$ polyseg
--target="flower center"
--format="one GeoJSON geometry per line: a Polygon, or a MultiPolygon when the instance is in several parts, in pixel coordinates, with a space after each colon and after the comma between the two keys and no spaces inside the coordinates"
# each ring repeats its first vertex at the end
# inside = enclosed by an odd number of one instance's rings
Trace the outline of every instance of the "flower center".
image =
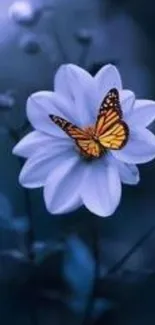
{"type": "Polygon", "coordinates": [[[99,141],[98,137],[95,133],[95,126],[94,125],[92,126],[88,126],[83,128],[83,129],[87,135],[89,135],[91,140],[92,140],[99,143],[99,141]]]}
{"type": "Polygon", "coordinates": [[[82,128],[83,130],[86,134],[91,136],[92,138],[93,136],[95,128],[94,125],[92,125],[90,126],[84,127],[82,128]]]}
{"type": "Polygon", "coordinates": [[[86,138],[78,141],[76,143],[81,155],[88,160],[91,160],[95,158],[100,158],[106,151],[104,147],[100,144],[98,137],[95,133],[95,126],[87,126],[89,127],[84,127],[83,130],[85,132],[86,138]]]}

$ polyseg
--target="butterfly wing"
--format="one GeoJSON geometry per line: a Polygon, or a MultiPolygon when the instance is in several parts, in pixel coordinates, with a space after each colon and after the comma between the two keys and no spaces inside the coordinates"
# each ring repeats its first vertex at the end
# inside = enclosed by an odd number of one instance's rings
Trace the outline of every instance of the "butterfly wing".
{"type": "Polygon", "coordinates": [[[110,90],[106,96],[101,104],[95,127],[95,134],[98,138],[100,143],[104,148],[116,150],[121,149],[126,143],[128,139],[129,132],[127,124],[123,121],[121,120],[122,118],[122,113],[120,105],[119,96],[118,90],[114,88],[110,90]]]}
{"type": "Polygon", "coordinates": [[[92,137],[86,132],[75,125],[60,117],[54,115],[50,115],[51,120],[57,125],[68,135],[74,140],[75,140],[77,145],[82,153],[87,157],[98,157],[100,153],[100,149],[99,144],[92,140],[92,137]]]}
{"type": "Polygon", "coordinates": [[[99,141],[101,145],[105,148],[113,150],[118,150],[124,147],[125,144],[127,143],[128,137],[129,132],[128,127],[124,121],[120,121],[118,122],[117,122],[113,125],[105,132],[99,136],[99,141]]]}
{"type": "Polygon", "coordinates": [[[89,139],[83,130],[79,128],[75,125],[62,118],[58,116],[52,115],[50,115],[51,120],[57,125],[68,135],[75,140],[79,139],[84,140],[87,138],[89,141],[89,139]]]}
{"type": "Polygon", "coordinates": [[[104,152],[104,148],[102,148],[100,144],[91,139],[92,140],[77,140],[76,142],[78,147],[79,147],[86,158],[96,157],[100,157],[101,153],[103,154],[104,152]]]}
{"type": "Polygon", "coordinates": [[[101,104],[97,118],[95,129],[95,133],[97,137],[98,136],[106,131],[110,126],[116,122],[118,122],[122,117],[122,113],[119,100],[119,95],[117,89],[116,90],[115,88],[110,90],[104,99],[101,104]]]}

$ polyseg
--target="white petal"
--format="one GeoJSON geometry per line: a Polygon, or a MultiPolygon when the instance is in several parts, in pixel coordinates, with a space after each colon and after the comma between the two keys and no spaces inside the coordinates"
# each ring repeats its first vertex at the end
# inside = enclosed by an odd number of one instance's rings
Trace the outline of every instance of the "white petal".
{"type": "Polygon", "coordinates": [[[67,64],[61,66],[56,74],[55,79],[55,91],[60,94],[61,94],[70,101],[72,115],[74,116],[79,126],[84,126],[94,122],[96,106],[98,102],[97,92],[96,85],[92,76],[87,72],[81,68],[73,64],[67,64]]]}
{"type": "Polygon", "coordinates": [[[50,148],[49,150],[52,151],[53,147],[57,147],[61,148],[63,146],[73,147],[75,145],[74,144],[70,138],[66,138],[62,139],[57,137],[50,136],[44,133],[42,133],[38,131],[34,131],[32,132],[31,132],[22,139],[13,149],[13,154],[26,158],[28,158],[33,155],[36,151],[39,151],[43,149],[50,148]]]}
{"type": "Polygon", "coordinates": [[[155,101],[147,100],[136,100],[135,103],[134,108],[131,115],[129,116],[128,121],[129,125],[139,127],[146,127],[155,120],[155,101]]]}
{"type": "Polygon", "coordinates": [[[120,98],[121,108],[123,112],[124,119],[127,120],[128,118],[128,116],[130,116],[133,109],[133,106],[135,102],[135,96],[133,92],[128,90],[121,90],[119,93],[120,98]]]}
{"type": "Polygon", "coordinates": [[[38,131],[33,131],[26,135],[13,149],[13,154],[23,157],[27,158],[31,156],[39,147],[41,148],[45,146],[49,141],[52,141],[52,137],[38,131]]]}
{"type": "Polygon", "coordinates": [[[24,165],[20,174],[19,179],[20,182],[22,186],[29,188],[36,188],[44,186],[46,182],[48,176],[54,167],[69,156],[74,150],[69,148],[67,147],[69,146],[64,146],[60,147],[48,145],[45,149],[39,150],[36,151],[27,161],[24,165]]]}
{"type": "Polygon", "coordinates": [[[52,169],[52,171],[49,176],[45,185],[44,192],[44,198],[47,210],[52,214],[56,214],[67,213],[76,209],[82,205],[82,202],[80,196],[80,190],[81,182],[85,169],[81,161],[79,156],[74,154],[70,154],[70,156],[68,155],[67,159],[60,160],[59,164],[55,164],[52,169]]]}
{"type": "Polygon", "coordinates": [[[72,107],[69,106],[67,101],[66,100],[66,99],[59,95],[50,91],[42,91],[35,93],[28,98],[27,105],[27,115],[30,122],[34,128],[47,134],[63,138],[67,138],[68,137],[64,131],[53,123],[48,115],[53,114],[62,117],[70,121],[71,122],[75,123],[74,116],[75,115],[70,113],[72,113],[72,107]]]}
{"type": "Polygon", "coordinates": [[[134,164],[144,163],[150,161],[155,158],[155,137],[149,130],[145,129],[141,130],[137,129],[138,130],[131,130],[130,128],[130,136],[128,141],[126,145],[120,150],[113,150],[111,151],[115,158],[116,158],[124,162],[134,164]]]}
{"type": "Polygon", "coordinates": [[[120,201],[121,195],[121,185],[119,173],[117,168],[112,162],[112,160],[104,157],[104,158],[97,161],[93,163],[88,166],[86,176],[85,176],[82,188],[82,194],[81,194],[84,205],[92,212],[97,215],[104,217],[112,215],[116,209],[120,201]]]}
{"type": "Polygon", "coordinates": [[[119,90],[123,89],[122,88],[122,83],[121,78],[119,72],[116,67],[110,64],[108,64],[99,70],[99,71],[95,76],[94,78],[96,82],[98,91],[99,93],[99,104],[101,103],[103,99],[111,88],[116,88],[119,90]]]}
{"type": "Polygon", "coordinates": [[[119,172],[121,180],[121,182],[125,184],[134,185],[138,184],[138,183],[140,179],[139,171],[136,165],[131,164],[127,164],[117,160],[116,162],[119,172]]]}

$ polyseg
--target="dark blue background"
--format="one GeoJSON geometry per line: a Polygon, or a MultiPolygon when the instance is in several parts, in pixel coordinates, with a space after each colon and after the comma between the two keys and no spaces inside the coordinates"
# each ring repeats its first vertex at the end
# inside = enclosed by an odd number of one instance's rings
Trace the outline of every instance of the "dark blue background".
{"type": "MultiPolygon", "coordinates": [[[[1,0],[0,5],[0,166],[0,324],[25,325],[71,324],[86,325],[112,324],[129,325],[155,325],[155,319],[155,161],[141,167],[141,183],[136,187],[124,187],[121,205],[112,217],[105,219],[94,216],[83,208],[73,214],[62,216],[53,216],[48,214],[45,209],[41,190],[24,190],[17,182],[23,161],[12,155],[12,149],[19,139],[29,132],[30,128],[25,116],[25,105],[28,95],[38,90],[53,89],[53,80],[55,72],[62,63],[74,63],[80,65],[94,74],[103,65],[110,62],[115,64],[120,70],[125,88],[134,90],[138,98],[145,98],[155,99],[155,24],[155,4],[153,0],[144,1],[64,0],[29,0],[32,10],[32,15],[28,20],[14,10],[15,0],[1,0]]],[[[155,126],[151,128],[155,133],[155,126]]]]}

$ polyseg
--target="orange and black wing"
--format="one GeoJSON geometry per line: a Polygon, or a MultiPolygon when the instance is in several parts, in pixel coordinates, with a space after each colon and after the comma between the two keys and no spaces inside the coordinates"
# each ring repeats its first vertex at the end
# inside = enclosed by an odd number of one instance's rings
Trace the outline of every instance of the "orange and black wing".
{"type": "Polygon", "coordinates": [[[99,136],[99,141],[101,145],[105,148],[113,150],[118,150],[124,147],[127,142],[129,133],[129,130],[127,124],[123,121],[119,121],[114,124],[105,132],[99,136]]]}
{"type": "Polygon", "coordinates": [[[77,140],[76,142],[77,146],[81,149],[80,150],[86,158],[97,157],[95,158],[100,157],[101,153],[103,154],[104,152],[104,148],[102,148],[100,144],[92,139],[88,139],[90,140],[77,140]]]}
{"type": "Polygon", "coordinates": [[[122,120],[122,113],[120,104],[119,95],[118,91],[115,88],[110,90],[104,99],[100,107],[99,112],[96,123],[95,130],[95,134],[98,138],[100,143],[104,148],[111,149],[116,149],[114,150],[120,149],[125,145],[128,139],[129,131],[127,124],[123,121],[122,120]]]}
{"type": "Polygon", "coordinates": [[[66,120],[58,116],[54,115],[49,115],[49,116],[54,123],[58,126],[68,135],[75,140],[79,139],[83,140],[81,139],[85,140],[87,135],[85,133],[82,129],[78,128],[77,126],[66,120]]]}
{"type": "Polygon", "coordinates": [[[100,153],[100,150],[99,145],[97,145],[95,141],[93,141],[89,134],[86,133],[86,132],[75,125],[60,117],[54,115],[50,115],[51,120],[57,125],[68,135],[74,140],[82,153],[87,157],[98,157],[100,153]]]}

